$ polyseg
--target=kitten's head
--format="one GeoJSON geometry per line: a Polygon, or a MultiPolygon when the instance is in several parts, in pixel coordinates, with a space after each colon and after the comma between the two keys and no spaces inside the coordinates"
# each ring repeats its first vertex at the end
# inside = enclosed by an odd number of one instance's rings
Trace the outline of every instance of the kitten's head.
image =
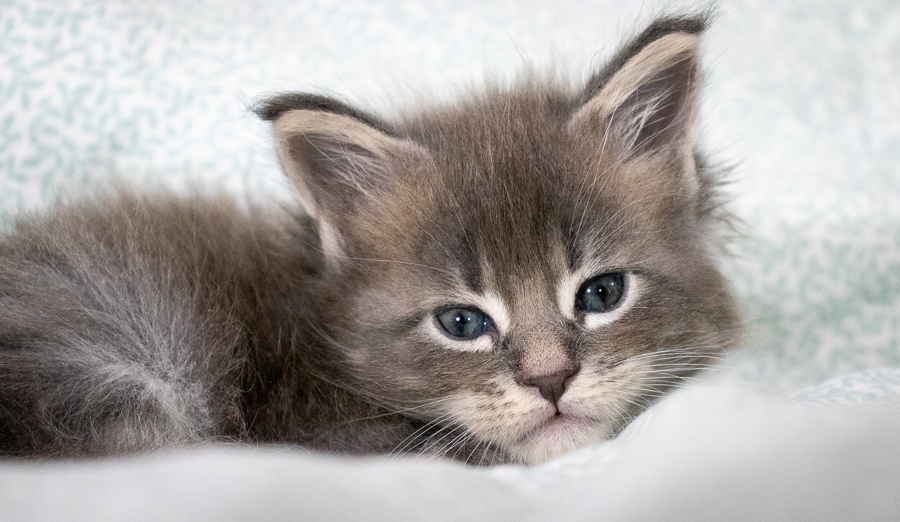
{"type": "Polygon", "coordinates": [[[280,159],[309,213],[317,221],[331,317],[322,326],[329,341],[345,353],[360,387],[375,400],[430,423],[431,450],[463,458],[489,446],[513,460],[532,464],[610,437],[660,393],[711,361],[733,342],[738,319],[728,287],[712,259],[711,238],[720,219],[712,202],[714,182],[696,153],[694,132],[700,78],[697,48],[703,20],[673,17],[655,22],[576,93],[535,80],[471,96],[453,106],[423,110],[392,126],[330,98],[299,94],[276,97],[261,107],[260,114],[273,121],[280,159]]]}

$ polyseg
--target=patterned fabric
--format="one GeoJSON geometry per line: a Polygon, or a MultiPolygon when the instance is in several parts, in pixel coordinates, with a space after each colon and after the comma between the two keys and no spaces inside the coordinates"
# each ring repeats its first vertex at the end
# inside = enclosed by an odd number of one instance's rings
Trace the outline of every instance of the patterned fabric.
{"type": "Polygon", "coordinates": [[[844,405],[871,403],[895,403],[900,402],[900,371],[896,368],[881,368],[839,376],[812,387],[795,392],[786,397],[789,403],[811,406],[821,406],[844,405]]]}
{"type": "MultiPolygon", "coordinates": [[[[185,188],[199,185],[243,194],[264,192],[284,200],[291,197],[272,153],[268,128],[246,111],[253,99],[264,93],[300,89],[332,93],[377,109],[397,107],[391,92],[410,95],[424,89],[440,99],[459,89],[444,85],[478,81],[484,67],[503,78],[521,69],[522,56],[539,65],[565,58],[582,77],[606,55],[596,53],[625,37],[624,21],[636,26],[651,15],[652,5],[639,8],[617,1],[590,2],[571,0],[555,5],[471,2],[425,8],[414,2],[135,2],[57,2],[53,0],[0,0],[0,206],[5,216],[91,191],[91,187],[113,181],[185,188]]],[[[739,164],[731,190],[746,236],[734,245],[735,258],[727,262],[750,321],[748,349],[727,359],[734,374],[756,380],[786,392],[847,373],[883,366],[900,366],[900,234],[900,124],[900,95],[894,85],[900,77],[900,9],[894,3],[873,1],[823,10],[800,2],[774,5],[743,4],[723,13],[705,41],[709,76],[704,130],[718,161],[739,164]]]]}

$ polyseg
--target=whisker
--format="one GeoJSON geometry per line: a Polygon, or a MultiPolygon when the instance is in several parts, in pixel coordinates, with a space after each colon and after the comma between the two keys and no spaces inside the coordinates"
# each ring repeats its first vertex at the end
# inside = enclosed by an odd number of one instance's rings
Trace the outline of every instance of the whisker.
{"type": "MultiPolygon", "coordinates": [[[[433,420],[427,423],[402,440],[389,454],[389,456],[393,455],[395,457],[405,454],[406,450],[420,442],[418,439],[422,434],[426,433],[431,429],[452,416],[448,413],[433,420]]],[[[442,430],[438,430],[435,434],[440,432],[442,430]]]]}

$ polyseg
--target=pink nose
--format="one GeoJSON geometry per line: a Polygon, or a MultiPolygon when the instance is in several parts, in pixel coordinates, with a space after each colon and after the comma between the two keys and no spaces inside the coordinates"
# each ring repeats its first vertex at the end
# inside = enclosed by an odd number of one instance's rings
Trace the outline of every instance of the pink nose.
{"type": "Polygon", "coordinates": [[[567,368],[552,374],[527,378],[522,380],[523,385],[536,387],[544,398],[555,406],[572,381],[571,377],[576,373],[576,369],[567,368]]]}

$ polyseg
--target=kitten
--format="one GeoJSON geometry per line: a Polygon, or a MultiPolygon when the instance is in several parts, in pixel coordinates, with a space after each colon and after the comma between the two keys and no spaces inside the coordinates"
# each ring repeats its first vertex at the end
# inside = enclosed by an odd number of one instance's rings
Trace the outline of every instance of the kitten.
{"type": "Polygon", "coordinates": [[[535,463],[610,438],[659,395],[709,363],[734,343],[739,321],[729,287],[714,264],[717,230],[728,217],[717,203],[715,177],[696,149],[695,124],[700,86],[698,39],[706,23],[702,16],[659,19],[625,47],[578,92],[531,78],[509,89],[491,88],[450,105],[428,108],[395,122],[384,121],[333,99],[311,94],[284,94],[261,103],[256,112],[273,124],[278,156],[299,197],[304,212],[265,207],[240,210],[232,200],[118,193],[19,220],[0,242],[0,455],[41,457],[110,455],[210,441],[298,444],[312,449],[351,454],[428,453],[475,463],[535,463]]]}

